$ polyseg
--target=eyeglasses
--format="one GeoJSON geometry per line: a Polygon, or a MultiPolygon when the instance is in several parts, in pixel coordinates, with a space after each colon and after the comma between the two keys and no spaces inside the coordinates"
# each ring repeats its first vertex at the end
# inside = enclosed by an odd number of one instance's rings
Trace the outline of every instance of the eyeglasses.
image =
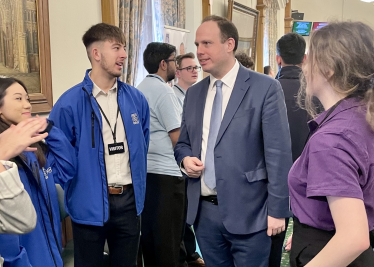
{"type": "Polygon", "coordinates": [[[200,72],[201,68],[201,66],[197,66],[193,67],[191,66],[189,66],[184,68],[180,68],[177,70],[181,70],[185,69],[189,72],[192,72],[193,70],[197,70],[195,71],[200,72]]]}
{"type": "Polygon", "coordinates": [[[165,62],[169,63],[170,61],[174,61],[175,66],[176,64],[176,59],[175,58],[173,59],[164,59],[165,62]]]}

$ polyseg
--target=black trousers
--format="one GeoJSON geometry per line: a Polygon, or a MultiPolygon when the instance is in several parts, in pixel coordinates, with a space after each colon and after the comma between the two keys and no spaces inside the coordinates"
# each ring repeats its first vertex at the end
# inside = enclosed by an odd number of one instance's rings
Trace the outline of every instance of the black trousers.
{"type": "Polygon", "coordinates": [[[285,231],[284,231],[279,234],[272,236],[271,237],[272,241],[270,254],[269,259],[269,267],[280,267],[281,263],[282,254],[283,250],[283,246],[289,221],[289,218],[286,218],[285,221],[285,231]]]}
{"type": "Polygon", "coordinates": [[[95,226],[79,224],[73,222],[74,250],[74,266],[90,266],[103,266],[103,255],[105,242],[107,239],[109,250],[109,255],[111,266],[116,266],[131,267],[136,266],[140,235],[140,218],[137,214],[136,209],[134,192],[132,186],[119,195],[109,195],[110,213],[109,220],[102,226],[95,226]]]}
{"type": "Polygon", "coordinates": [[[194,231],[192,230],[192,226],[186,224],[187,210],[188,201],[187,196],[187,191],[188,179],[184,179],[186,180],[186,186],[185,193],[186,191],[185,200],[185,210],[184,225],[185,223],[183,236],[180,248],[180,265],[182,265],[186,262],[192,262],[197,260],[200,256],[196,251],[196,239],[194,231]]]}
{"type": "MultiPolygon", "coordinates": [[[[293,235],[292,246],[290,256],[290,263],[291,267],[299,267],[304,266],[316,256],[324,247],[334,235],[336,231],[327,231],[319,229],[303,224],[294,216],[294,230],[293,235]]],[[[365,267],[374,266],[374,253],[372,247],[371,247],[365,251],[347,267],[365,267]]]]}
{"type": "Polygon", "coordinates": [[[147,186],[144,210],[142,214],[141,241],[141,245],[145,267],[175,267],[179,265],[180,246],[183,232],[185,212],[185,179],[181,177],[148,173],[147,176],[147,186]]]}

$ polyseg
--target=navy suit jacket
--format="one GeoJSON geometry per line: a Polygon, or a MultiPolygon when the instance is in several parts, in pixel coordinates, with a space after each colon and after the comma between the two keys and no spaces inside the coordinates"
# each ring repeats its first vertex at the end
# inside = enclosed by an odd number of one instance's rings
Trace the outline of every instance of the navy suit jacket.
{"type": "MultiPolygon", "coordinates": [[[[215,160],[216,186],[218,199],[219,215],[226,229],[233,234],[250,234],[267,228],[267,215],[278,218],[283,218],[291,216],[289,209],[289,195],[287,179],[288,173],[292,163],[290,135],[283,92],[278,81],[240,66],[239,72],[220,127],[214,152],[215,160]]],[[[175,157],[179,165],[186,156],[201,158],[203,117],[206,98],[210,80],[209,76],[187,90],[183,110],[183,115],[179,139],[175,149],[175,157]]],[[[198,211],[201,188],[200,179],[194,178],[188,178],[188,202],[187,223],[192,225],[195,221],[198,211]]]]}

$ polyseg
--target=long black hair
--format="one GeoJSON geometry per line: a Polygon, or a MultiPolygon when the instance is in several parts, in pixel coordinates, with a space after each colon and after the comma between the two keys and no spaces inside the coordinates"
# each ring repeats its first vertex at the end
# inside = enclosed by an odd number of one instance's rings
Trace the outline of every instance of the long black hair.
{"type": "MultiPolygon", "coordinates": [[[[3,106],[4,102],[4,98],[7,92],[6,91],[10,86],[16,83],[20,84],[24,89],[27,93],[28,93],[27,89],[24,83],[21,81],[17,79],[9,77],[0,77],[0,108],[3,106]]],[[[37,158],[40,167],[44,167],[46,164],[46,160],[45,153],[47,152],[48,148],[46,144],[44,142],[40,141],[31,145],[31,147],[35,147],[38,150],[34,152],[37,158]]],[[[0,133],[1,133],[8,129],[10,126],[8,123],[3,120],[1,116],[0,117],[0,133]]],[[[26,160],[26,156],[22,154],[18,155],[24,160],[26,160]]]]}

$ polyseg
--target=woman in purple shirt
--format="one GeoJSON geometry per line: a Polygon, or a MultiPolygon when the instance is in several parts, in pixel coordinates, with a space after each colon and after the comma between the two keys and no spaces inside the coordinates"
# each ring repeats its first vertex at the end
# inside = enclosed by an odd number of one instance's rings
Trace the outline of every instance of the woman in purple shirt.
{"type": "Polygon", "coordinates": [[[332,23],[314,32],[311,37],[307,59],[303,66],[304,82],[300,90],[299,100],[304,99],[304,105],[311,115],[315,115],[310,97],[316,96],[326,110],[309,123],[310,135],[303,152],[290,170],[289,179],[291,206],[294,216],[294,230],[290,260],[291,266],[335,266],[374,266],[374,254],[369,242],[369,231],[374,230],[374,60],[374,31],[368,26],[359,22],[332,23]]]}

